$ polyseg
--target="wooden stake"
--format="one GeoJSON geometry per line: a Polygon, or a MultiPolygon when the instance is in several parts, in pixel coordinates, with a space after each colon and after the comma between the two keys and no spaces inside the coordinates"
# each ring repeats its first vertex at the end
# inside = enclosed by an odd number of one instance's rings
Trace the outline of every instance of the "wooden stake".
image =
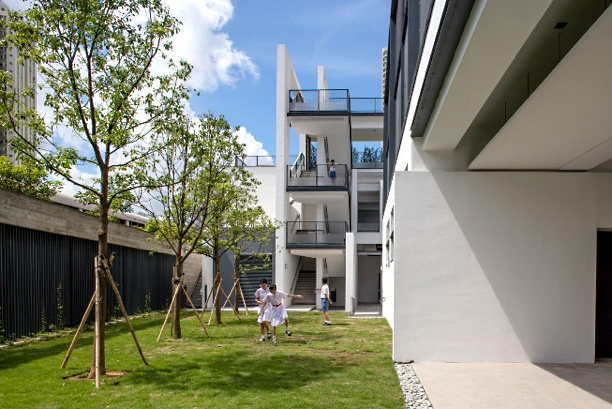
{"type": "MultiPolygon", "coordinates": [[[[221,287],[221,290],[226,297],[226,301],[221,309],[222,310],[229,301],[231,308],[232,306],[232,312],[236,315],[240,322],[241,320],[241,318],[240,317],[229,298],[228,294],[226,294],[224,290],[221,287]]],[[[234,287],[232,287],[232,290],[230,291],[230,295],[233,290],[234,287]]],[[[235,284],[234,285],[235,287],[235,284]]]]}
{"type": "Polygon", "coordinates": [[[202,321],[198,313],[196,308],[193,303],[190,297],[184,287],[180,286],[183,288],[183,291],[188,301],[195,313],[202,327],[205,331],[207,336],[210,338],[211,338],[202,321]]]}
{"type": "Polygon", "coordinates": [[[174,304],[178,294],[180,290],[180,288],[179,288],[181,284],[179,282],[179,284],[175,290],[168,310],[167,314],[165,318],[161,329],[157,339],[157,342],[159,342],[161,338],[164,329],[167,323],[170,313],[171,315],[172,308],[174,304]]]}
{"type": "Polygon", "coordinates": [[[133,337],[138,350],[143,361],[145,365],[149,365],[144,355],[135,333],[124,305],[118,289],[111,274],[110,269],[105,259],[101,257],[102,262],[103,266],[103,270],[106,275],[109,282],[117,298],[122,314],[129,329],[133,337]]]}
{"type": "Polygon", "coordinates": [[[234,307],[233,303],[229,299],[232,293],[233,293],[236,286],[236,282],[235,280],[233,286],[228,294],[225,294],[225,291],[224,293],[226,296],[226,300],[221,309],[225,308],[225,307],[229,301],[231,307],[234,308],[234,307]]]}
{"type": "Polygon", "coordinates": [[[245,311],[246,315],[249,315],[249,313],[247,305],[244,297],[243,292],[239,284],[238,283],[237,290],[238,291],[239,291],[244,307],[245,307],[245,311]]]}
{"type": "Polygon", "coordinates": [[[98,390],[100,387],[100,358],[101,350],[100,327],[99,322],[101,301],[100,296],[100,274],[98,262],[98,258],[96,258],[94,262],[95,278],[95,291],[94,295],[95,299],[95,333],[94,337],[95,347],[94,346],[95,356],[94,362],[95,368],[95,385],[98,390]]]}
{"type": "Polygon", "coordinates": [[[79,326],[71,343],[65,358],[60,368],[64,369],[69,359],[79,337],[86,323],[89,316],[94,305],[96,300],[95,292],[90,301],[81,321],[79,326]]]}
{"type": "Polygon", "coordinates": [[[219,289],[221,285],[221,282],[222,278],[220,278],[218,285],[216,289],[215,294],[213,300],[213,306],[211,309],[211,313],[207,325],[210,325],[211,323],[212,318],[215,311],[215,307],[214,307],[216,303],[216,299],[218,298],[219,294],[219,289]]]}

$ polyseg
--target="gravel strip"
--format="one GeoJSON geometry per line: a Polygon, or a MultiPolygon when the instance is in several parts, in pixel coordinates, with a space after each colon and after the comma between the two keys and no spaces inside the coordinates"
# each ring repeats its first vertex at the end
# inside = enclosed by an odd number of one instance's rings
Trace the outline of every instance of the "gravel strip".
{"type": "Polygon", "coordinates": [[[396,363],[395,366],[401,386],[403,391],[405,403],[407,409],[428,409],[433,407],[427,396],[425,390],[412,367],[409,363],[396,363]]]}

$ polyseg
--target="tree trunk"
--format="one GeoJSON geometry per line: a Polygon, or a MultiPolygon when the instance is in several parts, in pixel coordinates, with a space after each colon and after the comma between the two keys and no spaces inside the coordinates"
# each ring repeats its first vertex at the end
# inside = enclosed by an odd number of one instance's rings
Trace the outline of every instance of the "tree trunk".
{"type": "MultiPolygon", "coordinates": [[[[178,339],[182,338],[181,328],[180,323],[180,319],[181,301],[182,291],[179,291],[176,298],[174,305],[173,304],[172,318],[173,338],[178,339]]],[[[180,278],[182,277],[184,260],[183,261],[183,257],[177,258],[177,263],[173,268],[173,282],[178,284],[176,285],[183,285],[180,282],[180,278]]],[[[172,288],[175,290],[175,287],[172,288]]]]}
{"type": "MultiPolygon", "coordinates": [[[[109,260],[108,237],[109,211],[109,204],[106,199],[108,192],[108,177],[103,177],[101,185],[104,197],[100,199],[100,212],[98,234],[98,255],[109,260]]],[[[97,322],[99,330],[100,346],[100,374],[103,375],[106,373],[105,362],[105,328],[107,305],[107,291],[108,281],[105,274],[100,274],[100,309],[97,322]]],[[[93,348],[91,369],[88,375],[90,379],[95,377],[95,356],[96,346],[94,342],[93,348]]]]}
{"type": "Polygon", "coordinates": [[[215,273],[215,277],[214,281],[213,288],[218,289],[215,299],[215,320],[216,324],[222,324],[221,315],[221,296],[222,292],[219,286],[221,280],[220,271],[220,258],[218,254],[218,249],[215,248],[214,251],[215,273]]]}
{"type": "Polygon", "coordinates": [[[238,306],[240,299],[239,290],[240,292],[240,267],[239,269],[240,254],[235,252],[234,257],[234,281],[236,284],[234,294],[234,309],[236,314],[239,315],[238,306]]]}

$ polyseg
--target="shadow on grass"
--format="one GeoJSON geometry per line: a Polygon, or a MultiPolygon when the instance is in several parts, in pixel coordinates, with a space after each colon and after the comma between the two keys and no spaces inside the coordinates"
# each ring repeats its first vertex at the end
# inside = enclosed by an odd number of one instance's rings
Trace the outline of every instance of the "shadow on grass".
{"type": "MultiPolygon", "coordinates": [[[[38,341],[22,346],[9,348],[0,352],[0,369],[6,369],[20,366],[36,360],[48,358],[54,356],[58,356],[58,368],[60,365],[75,334],[71,335],[52,339],[47,341],[38,341]]],[[[153,327],[161,327],[164,316],[158,318],[150,319],[138,319],[130,321],[138,337],[138,332],[153,327]]],[[[114,338],[120,335],[131,336],[124,321],[106,326],[105,339],[108,340],[114,338]]],[[[93,345],[93,327],[87,327],[82,333],[77,343],[76,348],[93,345]]]]}
{"type": "Polygon", "coordinates": [[[307,354],[295,353],[288,355],[273,355],[264,360],[262,356],[248,351],[237,351],[229,353],[221,353],[203,356],[200,362],[178,362],[174,368],[159,368],[149,367],[134,373],[131,382],[137,385],[151,385],[160,390],[169,391],[192,390],[210,390],[230,396],[235,395],[246,390],[265,391],[272,385],[277,389],[287,390],[301,388],[315,380],[323,380],[332,373],[337,374],[346,371],[357,364],[338,360],[331,360],[327,357],[318,357],[307,354]]]}

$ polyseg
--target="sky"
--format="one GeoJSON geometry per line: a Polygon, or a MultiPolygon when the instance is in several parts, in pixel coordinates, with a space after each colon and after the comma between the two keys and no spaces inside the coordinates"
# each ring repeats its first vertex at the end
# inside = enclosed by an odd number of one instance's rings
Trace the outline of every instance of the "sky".
{"type": "MultiPolygon", "coordinates": [[[[246,154],[275,155],[276,119],[275,115],[276,69],[276,44],[286,44],[302,88],[307,89],[316,88],[317,65],[325,66],[330,88],[348,88],[352,97],[381,97],[381,51],[387,44],[391,0],[167,0],[171,13],[182,21],[181,31],[174,39],[173,57],[185,59],[195,67],[188,84],[199,90],[201,95],[191,97],[190,108],[197,114],[212,112],[216,115],[224,115],[232,126],[240,125],[239,139],[246,145],[246,154]]],[[[4,0],[10,8],[24,8],[23,0],[4,0]]]]}

